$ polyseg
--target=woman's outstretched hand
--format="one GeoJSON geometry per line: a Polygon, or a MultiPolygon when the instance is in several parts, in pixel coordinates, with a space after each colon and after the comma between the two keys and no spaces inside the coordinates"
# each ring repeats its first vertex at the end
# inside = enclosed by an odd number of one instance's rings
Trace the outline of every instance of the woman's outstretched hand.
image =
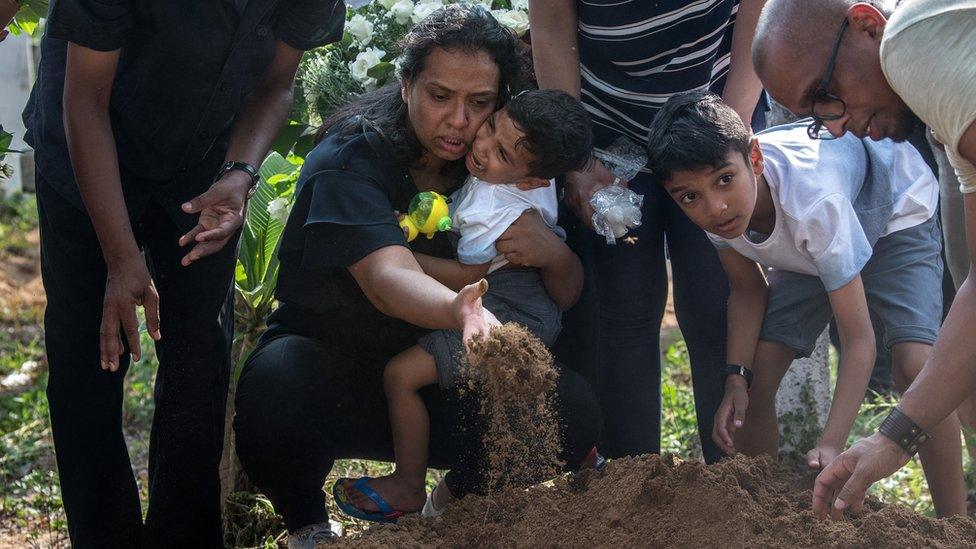
{"type": "Polygon", "coordinates": [[[462,339],[467,347],[471,337],[477,334],[486,336],[493,327],[500,326],[500,323],[493,314],[482,306],[482,297],[488,288],[488,282],[483,279],[478,282],[466,286],[459,291],[453,303],[453,308],[462,330],[462,339]]]}

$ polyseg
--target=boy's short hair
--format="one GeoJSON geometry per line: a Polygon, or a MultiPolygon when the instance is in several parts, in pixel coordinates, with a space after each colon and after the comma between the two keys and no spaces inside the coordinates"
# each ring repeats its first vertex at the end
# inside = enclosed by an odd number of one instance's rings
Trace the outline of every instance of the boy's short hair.
{"type": "Polygon", "coordinates": [[[674,94],[655,116],[651,124],[648,140],[648,166],[657,182],[664,184],[678,171],[696,171],[709,168],[717,168],[725,163],[730,152],[740,152],[748,164],[750,145],[752,134],[735,111],[714,94],[699,91],[674,94]]]}
{"type": "Polygon", "coordinates": [[[514,97],[505,105],[505,109],[517,128],[525,135],[520,144],[535,158],[529,165],[529,175],[549,179],[570,171],[582,170],[591,158],[593,143],[593,136],[588,114],[580,101],[564,92],[556,90],[535,90],[523,92],[514,97]]]}

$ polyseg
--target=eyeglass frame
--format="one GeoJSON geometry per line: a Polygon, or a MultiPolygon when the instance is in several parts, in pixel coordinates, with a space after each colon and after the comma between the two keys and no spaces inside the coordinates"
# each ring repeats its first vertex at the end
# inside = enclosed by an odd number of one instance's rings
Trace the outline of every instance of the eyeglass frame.
{"type": "Polygon", "coordinates": [[[846,113],[846,103],[840,98],[826,90],[833,75],[837,57],[844,33],[848,25],[848,20],[844,17],[824,73],[817,87],[813,93],[813,100],[811,108],[811,115],[813,120],[807,129],[808,137],[812,139],[833,139],[832,134],[828,137],[821,134],[826,122],[841,119],[846,113]],[[816,106],[818,101],[832,101],[839,102],[842,108],[840,114],[832,114],[824,116],[816,114],[816,106]]]}

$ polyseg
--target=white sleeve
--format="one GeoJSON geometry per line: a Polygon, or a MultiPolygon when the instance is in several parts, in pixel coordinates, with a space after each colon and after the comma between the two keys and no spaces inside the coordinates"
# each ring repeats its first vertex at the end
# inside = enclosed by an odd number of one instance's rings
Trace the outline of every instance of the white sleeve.
{"type": "Polygon", "coordinates": [[[808,253],[827,291],[834,291],[844,286],[859,274],[874,252],[850,202],[844,195],[834,194],[826,197],[808,209],[796,225],[794,231],[795,243],[798,249],[808,253]]]}
{"type": "Polygon", "coordinates": [[[976,87],[976,44],[972,30],[976,24],[976,9],[961,6],[938,13],[953,4],[948,2],[932,3],[926,6],[917,1],[914,5],[934,12],[930,17],[918,17],[917,21],[882,41],[882,69],[892,88],[905,102],[933,131],[937,139],[944,144],[948,157],[958,176],[962,193],[976,192],[976,167],[959,154],[958,145],[962,136],[976,120],[976,87]]]}
{"type": "Polygon", "coordinates": [[[527,208],[524,204],[510,204],[508,208],[492,210],[480,210],[462,214],[457,216],[459,223],[457,227],[460,237],[457,248],[458,261],[465,264],[482,264],[491,262],[498,254],[494,243],[527,208]]]}

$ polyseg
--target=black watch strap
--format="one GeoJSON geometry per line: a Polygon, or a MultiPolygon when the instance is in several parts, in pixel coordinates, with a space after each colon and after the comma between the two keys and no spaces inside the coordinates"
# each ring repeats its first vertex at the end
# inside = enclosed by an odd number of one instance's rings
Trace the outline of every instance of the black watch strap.
{"type": "Polygon", "coordinates": [[[247,198],[251,197],[255,191],[260,178],[259,174],[256,168],[250,164],[244,162],[228,161],[222,164],[214,178],[214,182],[218,181],[226,174],[231,171],[241,171],[247,174],[251,179],[251,185],[247,194],[247,198]]]}
{"type": "Polygon", "coordinates": [[[739,375],[745,378],[747,384],[747,388],[751,388],[751,384],[753,379],[753,374],[750,369],[744,367],[744,366],[733,364],[728,364],[721,369],[721,379],[724,386],[726,378],[730,375],[739,375]]]}
{"type": "Polygon", "coordinates": [[[897,444],[910,456],[915,455],[921,445],[930,439],[930,435],[923,431],[915,422],[895,406],[883,421],[878,430],[881,434],[889,438],[897,444]]]}

